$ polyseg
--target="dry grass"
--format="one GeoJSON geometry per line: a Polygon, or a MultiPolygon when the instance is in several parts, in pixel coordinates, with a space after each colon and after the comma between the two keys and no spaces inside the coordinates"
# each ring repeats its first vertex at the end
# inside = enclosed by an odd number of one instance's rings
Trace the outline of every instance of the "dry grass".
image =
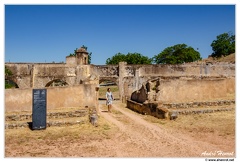
{"type": "Polygon", "coordinates": [[[223,62],[228,62],[235,63],[235,53],[228,55],[224,57],[216,58],[211,57],[201,60],[204,62],[208,62],[208,61],[212,62],[210,61],[223,62]]]}
{"type": "Polygon", "coordinates": [[[169,128],[177,130],[184,131],[195,134],[196,133],[213,133],[218,135],[219,136],[228,137],[233,138],[235,135],[235,111],[228,111],[226,112],[222,111],[224,112],[219,112],[203,114],[182,115],[181,115],[174,121],[173,119],[172,121],[159,119],[156,118],[148,115],[144,117],[144,119],[150,122],[158,124],[165,127],[165,128],[169,128]]]}
{"type": "MultiPolygon", "coordinates": [[[[160,119],[157,118],[149,115],[138,115],[140,116],[147,121],[168,129],[177,130],[181,131],[185,133],[199,134],[203,134],[207,133],[208,134],[212,134],[214,133],[215,135],[224,137],[232,139],[235,138],[235,125],[236,127],[235,120],[236,122],[235,114],[235,110],[233,111],[225,111],[210,113],[201,114],[183,115],[179,115],[177,119],[176,120],[160,119]]],[[[116,104],[120,107],[125,107],[127,106],[123,103],[118,103],[116,104]]],[[[128,109],[127,109],[127,111],[132,111],[128,109]]]]}
{"type": "Polygon", "coordinates": [[[64,127],[64,126],[59,127],[53,126],[55,127],[47,127],[47,129],[43,130],[35,130],[33,131],[28,128],[12,129],[6,129],[5,132],[5,145],[9,144],[16,143],[19,145],[24,145],[22,146],[28,145],[30,141],[49,140],[67,139],[71,141],[74,140],[81,138],[93,139],[108,138],[118,130],[116,126],[111,123],[100,117],[98,121],[98,127],[95,127],[89,123],[82,124],[64,127]]]}

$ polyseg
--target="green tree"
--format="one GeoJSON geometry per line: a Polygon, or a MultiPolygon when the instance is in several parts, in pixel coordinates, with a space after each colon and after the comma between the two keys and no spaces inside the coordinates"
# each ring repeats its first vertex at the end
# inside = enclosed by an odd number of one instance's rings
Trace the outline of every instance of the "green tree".
{"type": "Polygon", "coordinates": [[[126,60],[126,55],[121,53],[118,53],[116,54],[110,58],[107,59],[106,62],[107,65],[112,64],[118,64],[120,62],[125,62],[126,60]]]}
{"type": "Polygon", "coordinates": [[[5,66],[5,89],[11,88],[16,86],[15,85],[11,83],[8,79],[8,77],[13,75],[11,70],[9,69],[5,66]]]}
{"type": "Polygon", "coordinates": [[[139,53],[128,53],[126,56],[126,62],[129,64],[150,64],[152,63],[152,59],[151,59],[146,56],[144,56],[139,53]]]}
{"type": "Polygon", "coordinates": [[[89,52],[88,57],[88,64],[92,64],[91,63],[92,52],[89,52]]]}
{"type": "Polygon", "coordinates": [[[76,48],[73,53],[70,53],[69,56],[76,56],[76,51],[77,53],[78,48],[76,48]]]}
{"type": "Polygon", "coordinates": [[[127,64],[151,64],[152,60],[147,57],[148,56],[144,56],[139,53],[129,53],[126,55],[127,54],[118,53],[116,54],[110,58],[107,59],[106,62],[107,65],[112,64],[118,64],[120,62],[127,62],[127,64]]]}
{"type": "Polygon", "coordinates": [[[235,53],[235,35],[233,35],[230,33],[225,33],[218,35],[216,40],[214,40],[211,44],[212,49],[214,52],[210,55],[213,57],[217,57],[226,56],[230,54],[235,53]]]}
{"type": "Polygon", "coordinates": [[[185,62],[191,62],[199,60],[201,60],[200,53],[192,48],[193,47],[188,46],[185,44],[178,44],[173,46],[165,48],[162,52],[157,55],[156,54],[153,58],[153,61],[158,64],[181,64],[185,62]]]}
{"type": "Polygon", "coordinates": [[[12,71],[5,66],[5,78],[12,75],[12,71]]]}

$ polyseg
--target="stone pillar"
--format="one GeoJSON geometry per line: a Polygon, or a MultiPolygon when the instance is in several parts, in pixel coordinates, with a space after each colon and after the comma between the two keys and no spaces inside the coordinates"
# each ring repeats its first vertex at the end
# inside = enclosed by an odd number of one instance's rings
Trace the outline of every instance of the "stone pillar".
{"type": "Polygon", "coordinates": [[[118,86],[119,84],[119,88],[120,100],[124,103],[125,103],[125,99],[124,86],[124,78],[126,75],[125,69],[125,65],[128,63],[125,62],[119,62],[119,77],[118,81],[119,79],[119,83],[118,86]]]}
{"type": "Polygon", "coordinates": [[[34,68],[35,70],[34,65],[32,70],[31,77],[31,88],[34,88],[35,79],[34,81],[35,77],[35,72],[34,68]]]}
{"type": "Polygon", "coordinates": [[[36,88],[35,83],[36,75],[38,71],[37,70],[34,65],[32,71],[32,77],[31,75],[32,79],[32,87],[31,85],[32,88],[36,88]]]}
{"type": "Polygon", "coordinates": [[[140,89],[139,84],[139,72],[138,68],[135,72],[135,90],[133,91],[136,91],[140,89]]]}
{"type": "Polygon", "coordinates": [[[205,67],[205,75],[210,75],[210,64],[206,64],[205,67]]]}
{"type": "Polygon", "coordinates": [[[99,117],[100,112],[99,114],[100,110],[99,112],[99,99],[98,101],[99,97],[99,85],[95,87],[96,102],[95,100],[96,103],[95,106],[96,108],[97,114],[99,117]]]}

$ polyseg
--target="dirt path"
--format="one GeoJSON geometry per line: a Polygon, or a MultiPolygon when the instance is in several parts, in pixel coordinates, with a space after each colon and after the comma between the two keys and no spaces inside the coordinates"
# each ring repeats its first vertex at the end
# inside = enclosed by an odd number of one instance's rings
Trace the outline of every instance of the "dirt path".
{"type": "Polygon", "coordinates": [[[117,141],[117,145],[112,148],[116,152],[117,156],[138,157],[201,157],[201,154],[206,151],[210,152],[215,150],[223,149],[227,146],[222,145],[224,146],[220,149],[221,146],[202,141],[197,141],[190,136],[189,137],[186,133],[182,134],[180,132],[172,130],[167,130],[162,127],[158,126],[153,123],[148,122],[140,117],[142,116],[135,113],[125,108],[120,107],[119,108],[117,104],[113,105],[113,110],[121,112],[116,114],[111,113],[107,113],[104,111],[103,105],[100,105],[100,113],[102,117],[115,124],[120,130],[116,136],[117,141]]]}
{"type": "MultiPolygon", "coordinates": [[[[197,121],[197,127],[190,131],[184,125],[191,125],[196,120],[193,118],[186,117],[187,121],[183,120],[184,116],[180,119],[175,121],[165,121],[165,124],[161,124],[154,122],[148,122],[149,116],[141,115],[125,108],[125,105],[117,101],[114,102],[112,113],[108,113],[105,101],[100,101],[100,112],[99,125],[98,127],[94,127],[89,123],[79,125],[54,127],[49,127],[45,130],[33,131],[27,128],[13,129],[9,129],[5,130],[5,157],[161,157],[201,157],[202,153],[206,152],[210,153],[216,151],[231,152],[235,151],[235,134],[222,136],[211,129],[203,130],[207,127],[202,127],[197,121]]],[[[235,114],[231,112],[229,117],[223,118],[225,115],[220,114],[222,123],[217,120],[211,120],[211,118],[204,118],[204,125],[209,122],[217,126],[224,125],[227,130],[223,132],[228,132],[230,128],[234,128],[233,119],[229,120],[235,114]]],[[[201,116],[197,116],[197,120],[201,120],[201,116]]],[[[154,118],[158,122],[162,121],[154,118]]]]}

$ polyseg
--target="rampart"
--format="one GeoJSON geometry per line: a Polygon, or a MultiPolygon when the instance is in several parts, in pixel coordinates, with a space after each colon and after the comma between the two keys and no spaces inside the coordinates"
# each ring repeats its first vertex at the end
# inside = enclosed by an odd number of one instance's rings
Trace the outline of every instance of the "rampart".
{"type": "MultiPolygon", "coordinates": [[[[98,87],[101,82],[105,80],[109,80],[115,82],[119,88],[120,99],[124,102],[128,99],[142,103],[146,101],[150,102],[152,101],[165,102],[165,103],[174,101],[177,102],[187,102],[209,100],[216,100],[220,98],[234,98],[235,94],[235,64],[225,62],[213,63],[196,62],[178,65],[129,65],[124,62],[120,62],[119,65],[95,65],[81,64],[73,63],[71,60],[66,63],[57,64],[57,63],[6,63],[5,66],[12,71],[13,75],[7,78],[16,83],[21,90],[25,89],[42,88],[48,87],[49,84],[56,80],[60,80],[66,83],[69,89],[79,86],[84,87],[88,85],[94,85],[94,87],[98,87]]],[[[82,90],[84,94],[87,91],[92,91],[91,89],[85,88],[87,90],[82,90]]],[[[10,102],[7,98],[7,89],[6,92],[6,102],[10,102]]],[[[24,99],[21,99],[21,101],[30,102],[24,99]]]]}

